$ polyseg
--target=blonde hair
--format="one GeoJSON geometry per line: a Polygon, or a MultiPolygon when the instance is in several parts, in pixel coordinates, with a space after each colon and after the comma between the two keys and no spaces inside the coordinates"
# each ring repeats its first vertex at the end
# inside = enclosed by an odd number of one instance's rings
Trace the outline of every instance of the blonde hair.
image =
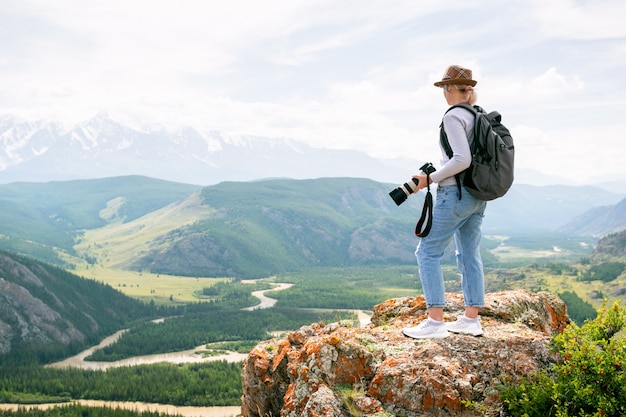
{"type": "Polygon", "coordinates": [[[449,87],[453,87],[457,90],[467,95],[467,99],[464,101],[471,105],[475,105],[477,101],[477,94],[473,87],[468,85],[452,84],[442,86],[449,92],[449,87]]]}

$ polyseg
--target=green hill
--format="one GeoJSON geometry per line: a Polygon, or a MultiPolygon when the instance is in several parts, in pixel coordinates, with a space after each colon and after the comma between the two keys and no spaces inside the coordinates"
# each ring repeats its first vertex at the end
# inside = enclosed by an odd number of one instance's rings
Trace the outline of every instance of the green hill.
{"type": "MultiPolygon", "coordinates": [[[[130,255],[132,245],[127,245],[127,262],[118,266],[124,269],[145,270],[154,273],[193,276],[232,276],[249,278],[266,276],[288,271],[317,266],[344,266],[357,264],[415,262],[411,248],[415,241],[412,231],[422,196],[417,196],[398,208],[388,195],[389,186],[365,179],[346,179],[336,178],[311,180],[271,180],[248,183],[224,183],[203,189],[196,200],[194,211],[200,213],[194,223],[178,227],[158,236],[154,236],[130,255]]],[[[92,242],[99,241],[101,246],[117,247],[94,235],[86,234],[85,239],[92,242]]],[[[157,224],[153,219],[162,217],[158,212],[141,219],[142,224],[157,224]]],[[[188,204],[185,208],[189,213],[192,209],[188,204]]]]}
{"type": "Polygon", "coordinates": [[[593,255],[594,259],[598,262],[605,260],[624,260],[626,257],[626,229],[619,232],[610,234],[599,240],[593,255]]]}
{"type": "Polygon", "coordinates": [[[53,249],[57,248],[72,254],[75,239],[82,231],[101,227],[112,222],[128,222],[160,208],[191,193],[200,187],[137,176],[128,176],[102,179],[41,183],[15,183],[0,185],[0,249],[29,254],[53,264],[62,265],[63,263],[53,249]]]}
{"type": "MultiPolygon", "coordinates": [[[[139,274],[148,273],[196,277],[224,277],[255,278],[314,267],[383,264],[415,264],[413,249],[417,241],[412,232],[423,202],[423,193],[411,197],[398,208],[387,194],[395,186],[357,178],[324,178],[307,180],[277,179],[252,182],[226,182],[205,188],[134,176],[103,179],[39,184],[19,183],[0,186],[0,248],[29,255],[49,263],[78,271],[111,269],[139,274]]],[[[580,199],[580,190],[573,187],[548,187],[544,189],[520,185],[507,196],[488,205],[484,227],[484,261],[487,266],[501,261],[510,263],[533,262],[538,258],[554,257],[572,259],[588,256],[596,238],[569,235],[553,230],[579,213],[622,197],[586,190],[586,199],[580,199]],[[550,193],[550,198],[536,197],[550,193]]],[[[450,252],[447,260],[454,261],[450,252]]]]}

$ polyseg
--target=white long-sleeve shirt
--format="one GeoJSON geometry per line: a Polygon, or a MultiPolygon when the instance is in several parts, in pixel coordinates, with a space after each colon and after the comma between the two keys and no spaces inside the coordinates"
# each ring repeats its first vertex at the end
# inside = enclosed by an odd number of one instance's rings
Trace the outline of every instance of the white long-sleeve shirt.
{"type": "Polygon", "coordinates": [[[445,149],[440,144],[441,154],[441,166],[437,171],[430,175],[432,181],[444,186],[451,185],[456,185],[455,175],[469,167],[471,160],[470,144],[473,139],[474,115],[466,109],[457,107],[449,111],[444,115],[443,124],[453,155],[451,159],[446,155],[445,149]]]}

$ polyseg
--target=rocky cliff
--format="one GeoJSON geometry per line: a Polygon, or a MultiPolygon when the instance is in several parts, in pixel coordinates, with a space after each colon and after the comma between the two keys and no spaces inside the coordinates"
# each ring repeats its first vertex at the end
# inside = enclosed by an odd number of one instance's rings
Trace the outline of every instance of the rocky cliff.
{"type": "MultiPolygon", "coordinates": [[[[375,306],[370,324],[362,328],[354,328],[342,323],[323,324],[319,323],[303,327],[282,339],[274,339],[260,343],[251,351],[243,365],[242,416],[247,417],[275,416],[290,417],[337,416],[474,416],[499,415],[500,407],[497,385],[505,379],[519,377],[549,366],[553,360],[549,348],[550,339],[569,323],[565,304],[555,295],[545,292],[537,293],[518,290],[487,295],[485,308],[480,312],[485,333],[482,337],[452,335],[445,339],[419,341],[405,337],[400,331],[403,327],[416,325],[427,316],[423,297],[408,297],[390,300],[375,306]]],[[[447,321],[453,321],[463,310],[463,296],[448,293],[447,321]]]]}

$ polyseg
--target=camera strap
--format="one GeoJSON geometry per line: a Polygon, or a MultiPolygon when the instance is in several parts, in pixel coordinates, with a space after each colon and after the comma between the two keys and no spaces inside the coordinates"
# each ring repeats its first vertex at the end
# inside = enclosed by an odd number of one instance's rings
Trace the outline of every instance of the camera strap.
{"type": "Polygon", "coordinates": [[[426,175],[427,183],[427,193],[425,198],[421,216],[416,225],[415,230],[415,235],[422,238],[428,235],[432,226],[433,199],[430,189],[430,178],[429,174],[426,175]]]}

